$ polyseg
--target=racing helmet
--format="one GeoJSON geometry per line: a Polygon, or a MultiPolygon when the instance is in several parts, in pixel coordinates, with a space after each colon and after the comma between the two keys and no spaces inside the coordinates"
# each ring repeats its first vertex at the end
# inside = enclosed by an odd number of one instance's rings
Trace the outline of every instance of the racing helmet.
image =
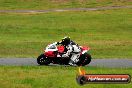
{"type": "Polygon", "coordinates": [[[66,46],[69,44],[70,44],[70,37],[66,36],[67,37],[62,38],[62,44],[66,46]]]}

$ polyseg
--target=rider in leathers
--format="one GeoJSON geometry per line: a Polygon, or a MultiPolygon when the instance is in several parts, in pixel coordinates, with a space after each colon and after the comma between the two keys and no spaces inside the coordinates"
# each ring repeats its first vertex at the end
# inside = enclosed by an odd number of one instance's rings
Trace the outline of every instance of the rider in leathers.
{"type": "Polygon", "coordinates": [[[79,59],[81,50],[79,46],[77,46],[79,45],[74,42],[70,40],[70,37],[65,37],[61,40],[63,41],[57,42],[57,45],[61,44],[65,47],[66,51],[65,49],[66,53],[67,54],[63,54],[62,57],[69,57],[71,54],[70,62],[69,60],[69,65],[75,65],[73,64],[79,61],[78,57],[79,59]]]}

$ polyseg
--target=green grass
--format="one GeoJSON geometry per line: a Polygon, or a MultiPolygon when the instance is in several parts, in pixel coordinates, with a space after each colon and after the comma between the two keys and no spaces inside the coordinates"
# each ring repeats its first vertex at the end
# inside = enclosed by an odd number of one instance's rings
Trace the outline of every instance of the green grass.
{"type": "MultiPolygon", "coordinates": [[[[81,88],[79,87],[84,88],[118,88],[116,87],[123,88],[131,88],[132,83],[128,84],[89,84],[82,86],[78,85],[76,82],[76,75],[78,72],[78,68],[74,67],[54,66],[56,67],[50,66],[15,66],[0,66],[0,87],[3,88],[81,88]]],[[[128,74],[132,75],[132,68],[107,68],[89,67],[84,67],[85,71],[86,69],[87,74],[128,74]]]]}
{"type": "Polygon", "coordinates": [[[0,57],[36,57],[41,53],[43,52],[43,48],[47,45],[51,43],[56,41],[60,41],[61,38],[67,35],[69,36],[80,45],[86,46],[90,46],[91,47],[91,51],[90,51],[94,59],[95,58],[132,58],[132,25],[131,9],[119,9],[115,10],[105,10],[95,11],[67,12],[44,13],[26,13],[21,14],[11,13],[0,13],[0,57]]]}
{"type": "Polygon", "coordinates": [[[90,7],[95,7],[110,6],[118,6],[131,5],[132,3],[132,1],[130,0],[0,0],[0,9],[9,9],[7,10],[12,9],[48,9],[63,8],[74,8],[87,7],[85,8],[90,7]]]}

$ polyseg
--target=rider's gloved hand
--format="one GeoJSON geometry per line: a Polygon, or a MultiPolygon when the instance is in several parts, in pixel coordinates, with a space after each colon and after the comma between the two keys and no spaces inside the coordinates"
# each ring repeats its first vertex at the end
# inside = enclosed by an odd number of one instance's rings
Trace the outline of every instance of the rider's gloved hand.
{"type": "Polygon", "coordinates": [[[61,41],[56,43],[59,44],[57,45],[61,44],[61,41]]]}
{"type": "Polygon", "coordinates": [[[59,43],[61,42],[57,42],[57,45],[61,44],[59,43]]]}

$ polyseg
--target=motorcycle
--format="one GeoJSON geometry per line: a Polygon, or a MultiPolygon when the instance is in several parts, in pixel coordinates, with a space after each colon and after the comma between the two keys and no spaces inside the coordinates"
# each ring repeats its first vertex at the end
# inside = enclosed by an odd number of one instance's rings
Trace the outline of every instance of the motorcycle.
{"type": "MultiPolygon", "coordinates": [[[[37,61],[38,64],[41,65],[47,65],[51,63],[54,64],[64,65],[68,65],[68,64],[70,60],[71,55],[68,57],[63,57],[63,54],[65,54],[66,48],[62,45],[58,46],[54,44],[49,44],[51,45],[48,45],[44,51],[44,53],[42,53],[42,54],[38,56],[37,61]]],[[[88,47],[79,46],[81,50],[79,60],[78,58],[78,62],[74,63],[78,66],[84,66],[90,63],[91,61],[91,55],[87,52],[91,49],[88,47]]]]}

